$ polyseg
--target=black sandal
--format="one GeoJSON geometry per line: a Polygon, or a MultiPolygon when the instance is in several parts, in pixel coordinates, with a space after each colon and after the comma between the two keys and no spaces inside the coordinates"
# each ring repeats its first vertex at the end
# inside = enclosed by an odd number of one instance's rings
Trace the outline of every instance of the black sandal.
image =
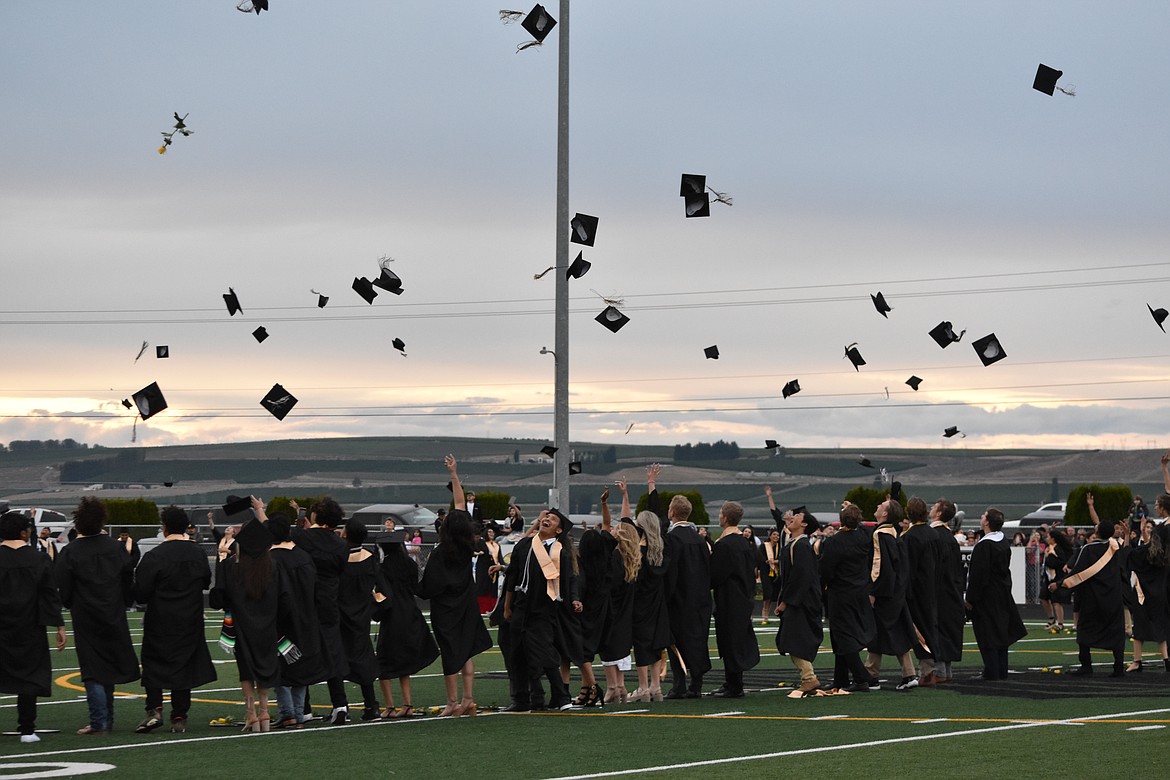
{"type": "Polygon", "coordinates": [[[592,688],[597,686],[587,686],[583,685],[580,690],[578,697],[572,702],[576,706],[589,706],[587,703],[592,695],[592,688]]]}

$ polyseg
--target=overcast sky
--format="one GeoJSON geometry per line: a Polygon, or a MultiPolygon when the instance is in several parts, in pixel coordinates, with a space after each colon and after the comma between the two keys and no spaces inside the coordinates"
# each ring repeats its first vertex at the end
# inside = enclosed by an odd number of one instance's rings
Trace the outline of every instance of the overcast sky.
{"type": "MultiPolygon", "coordinates": [[[[1169,6],[1167,2],[843,2],[596,0],[572,5],[571,210],[600,217],[590,273],[571,284],[572,439],[616,444],[732,440],[749,447],[772,437],[789,446],[1132,447],[1170,446],[1169,342],[1146,308],[1170,307],[1169,6]],[[684,171],[735,198],[708,218],[686,219],[678,190],[684,171]],[[604,297],[622,299],[631,322],[615,335],[594,322],[604,297]],[[1061,69],[1074,97],[1031,89],[1038,63],[1061,69]],[[970,342],[994,331],[1008,358],[984,369],[970,342]],[[943,351],[926,334],[943,319],[967,336],[943,351]],[[868,364],[855,372],[842,353],[855,341],[868,364]],[[894,310],[883,320],[869,300],[880,290],[894,310]],[[780,398],[788,380],[800,379],[801,394],[780,398]],[[959,426],[968,438],[942,439],[947,426],[959,426]],[[916,393],[903,383],[912,373],[925,380],[916,393]]],[[[532,279],[554,261],[557,41],[516,53],[529,34],[498,19],[498,0],[272,0],[270,13],[240,14],[230,0],[160,3],[6,0],[0,4],[0,247],[2,266],[0,439],[57,438],[129,446],[133,416],[118,401],[157,380],[171,408],[137,427],[141,446],[342,435],[552,436],[553,348],[553,275],[532,279]],[[349,288],[355,276],[376,277],[378,256],[391,255],[406,292],[367,304],[349,288]],[[283,422],[268,416],[258,402],[278,382],[300,400],[283,422]],[[156,153],[176,110],[195,133],[156,153]],[[220,298],[232,286],[245,312],[230,318],[220,298]],[[271,337],[259,345],[250,333],[263,324],[271,337]],[[320,310],[311,288],[331,297],[320,310]]]]}

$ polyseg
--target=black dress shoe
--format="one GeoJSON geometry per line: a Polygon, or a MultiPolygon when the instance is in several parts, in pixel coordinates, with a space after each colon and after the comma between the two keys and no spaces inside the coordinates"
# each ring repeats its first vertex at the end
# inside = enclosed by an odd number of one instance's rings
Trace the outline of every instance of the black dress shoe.
{"type": "Polygon", "coordinates": [[[534,712],[545,711],[548,709],[543,702],[538,702],[540,703],[535,703],[530,706],[530,711],[534,712]]]}
{"type": "Polygon", "coordinates": [[[719,698],[745,698],[745,693],[741,690],[736,691],[734,690],[728,690],[724,688],[720,688],[710,694],[712,697],[719,698]]]}
{"type": "Polygon", "coordinates": [[[1091,666],[1082,666],[1070,671],[1066,674],[1070,676],[1089,676],[1093,674],[1093,670],[1091,666]]]}
{"type": "Polygon", "coordinates": [[[688,692],[680,689],[672,689],[667,693],[666,693],[664,698],[672,700],[688,698],[688,692]]]}
{"type": "Polygon", "coordinates": [[[500,712],[508,712],[515,713],[528,712],[532,709],[526,704],[513,703],[508,706],[501,709],[500,712]]]}
{"type": "Polygon", "coordinates": [[[694,699],[701,698],[702,694],[701,690],[694,690],[688,689],[685,694],[685,698],[690,699],[694,699]]]}
{"type": "Polygon", "coordinates": [[[842,689],[850,693],[856,693],[869,692],[871,689],[870,685],[866,682],[858,682],[846,687],[842,689]]]}
{"type": "Polygon", "coordinates": [[[716,697],[722,697],[726,695],[727,689],[724,685],[720,685],[720,686],[709,694],[710,695],[716,697]]]}

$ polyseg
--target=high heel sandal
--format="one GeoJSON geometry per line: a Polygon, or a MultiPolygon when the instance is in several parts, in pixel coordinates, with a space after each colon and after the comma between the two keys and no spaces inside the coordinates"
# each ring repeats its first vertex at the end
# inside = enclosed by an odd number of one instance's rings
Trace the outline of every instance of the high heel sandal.
{"type": "Polygon", "coordinates": [[[396,718],[409,718],[414,716],[414,707],[410,704],[404,704],[402,708],[398,709],[391,717],[396,718]]]}
{"type": "Polygon", "coordinates": [[[245,725],[241,728],[242,733],[254,733],[259,731],[259,718],[249,712],[245,725]]]}
{"type": "Polygon", "coordinates": [[[618,694],[616,688],[609,688],[605,691],[603,699],[603,703],[609,703],[616,702],[618,694]]]}
{"type": "Polygon", "coordinates": [[[617,690],[617,699],[619,703],[627,703],[629,693],[624,686],[620,686],[617,690]]]}
{"type": "Polygon", "coordinates": [[[580,689],[579,696],[572,702],[576,706],[588,706],[588,701],[591,694],[591,686],[583,685],[580,689]]]}
{"type": "Polygon", "coordinates": [[[473,717],[477,715],[478,709],[477,703],[473,701],[473,700],[461,705],[457,714],[460,717],[473,717]]]}
{"type": "Polygon", "coordinates": [[[438,717],[454,717],[459,715],[460,704],[456,703],[451,703],[449,702],[439,714],[438,717]]]}
{"type": "Polygon", "coordinates": [[[602,690],[598,685],[594,684],[590,688],[588,696],[581,706],[586,708],[597,707],[601,707],[603,704],[602,700],[603,696],[602,690]]]}
{"type": "Polygon", "coordinates": [[[258,717],[258,732],[270,732],[270,716],[266,713],[258,717]]]}
{"type": "Polygon", "coordinates": [[[649,693],[650,697],[650,701],[657,702],[662,702],[664,698],[661,688],[652,688],[649,693]]]}
{"type": "Polygon", "coordinates": [[[651,697],[650,690],[647,688],[637,687],[629,696],[629,701],[634,702],[642,702],[647,703],[651,701],[651,697]]]}
{"type": "Polygon", "coordinates": [[[1125,669],[1125,673],[1132,673],[1141,672],[1143,668],[1142,660],[1139,659],[1134,661],[1128,665],[1125,669]]]}

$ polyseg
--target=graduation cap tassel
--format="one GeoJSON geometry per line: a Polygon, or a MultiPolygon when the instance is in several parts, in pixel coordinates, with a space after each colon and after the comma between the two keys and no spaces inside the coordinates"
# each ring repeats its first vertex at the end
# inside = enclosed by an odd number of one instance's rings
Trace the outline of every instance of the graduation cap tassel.
{"type": "Polygon", "coordinates": [[[138,417],[137,414],[133,421],[132,433],[132,437],[131,442],[134,443],[136,442],[136,425],[138,417]]]}
{"type": "Polygon", "coordinates": [[[1066,95],[1076,97],[1075,85],[1070,84],[1067,88],[1056,84],[1055,89],[1066,95]]]}
{"type": "Polygon", "coordinates": [[[137,363],[138,361],[148,348],[149,346],[148,342],[144,340],[137,355],[136,356],[134,362],[137,363]]]}
{"type": "Polygon", "coordinates": [[[498,11],[499,17],[502,23],[509,24],[519,21],[528,13],[524,11],[508,10],[502,9],[498,11]]]}
{"type": "Polygon", "coordinates": [[[541,47],[543,42],[537,41],[529,41],[517,45],[516,53],[519,53],[533,47],[541,47]]]}
{"type": "Polygon", "coordinates": [[[543,271],[537,274],[534,274],[534,280],[539,280],[550,271],[554,270],[555,266],[550,266],[543,271]]]}
{"type": "Polygon", "coordinates": [[[716,202],[729,206],[733,206],[733,199],[729,194],[717,191],[708,187],[710,194],[714,196],[716,202]]]}

